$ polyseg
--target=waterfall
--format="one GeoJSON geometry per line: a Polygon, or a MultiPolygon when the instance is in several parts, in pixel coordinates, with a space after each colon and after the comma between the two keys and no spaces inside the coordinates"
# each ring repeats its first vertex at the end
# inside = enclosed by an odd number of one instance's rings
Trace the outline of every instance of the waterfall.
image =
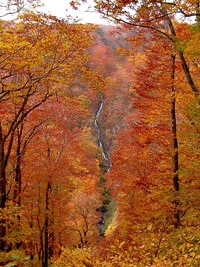
{"type": "MultiPolygon", "coordinates": [[[[101,113],[103,106],[104,103],[102,99],[99,103],[98,108],[95,114],[94,124],[95,130],[96,128],[98,144],[101,150],[102,158],[102,162],[100,165],[100,167],[103,173],[107,173],[110,169],[110,165],[111,166],[109,157],[105,148],[104,141],[102,135],[100,124],[98,123],[98,119],[101,113]]],[[[107,209],[109,205],[104,203],[103,206],[100,207],[95,210],[100,214],[100,219],[98,223],[98,227],[100,235],[101,236],[105,236],[105,231],[107,227],[107,215],[108,209],[107,209]]],[[[103,191],[105,192],[107,189],[106,190],[105,184],[102,184],[103,191]]],[[[107,190],[107,194],[108,196],[108,192],[107,190]]]]}
{"type": "Polygon", "coordinates": [[[97,132],[97,138],[99,146],[101,149],[102,156],[105,162],[104,166],[107,166],[107,170],[106,172],[108,171],[110,167],[110,163],[108,155],[105,149],[105,147],[103,141],[101,130],[100,126],[98,122],[98,119],[101,113],[103,106],[103,101],[102,99],[99,103],[99,106],[95,116],[94,123],[95,128],[97,132]]]}

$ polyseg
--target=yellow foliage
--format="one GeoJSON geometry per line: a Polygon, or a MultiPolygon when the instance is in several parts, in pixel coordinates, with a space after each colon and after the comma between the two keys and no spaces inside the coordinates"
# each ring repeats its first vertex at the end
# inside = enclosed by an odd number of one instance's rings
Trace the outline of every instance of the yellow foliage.
{"type": "Polygon", "coordinates": [[[7,267],[12,266],[27,267],[31,266],[30,263],[29,259],[30,257],[26,255],[25,254],[23,250],[13,250],[9,252],[0,252],[0,264],[6,264],[4,265],[0,265],[1,266],[7,267]]]}
{"type": "Polygon", "coordinates": [[[185,48],[185,53],[188,57],[193,58],[199,58],[200,54],[200,33],[196,33],[191,39],[188,43],[186,49],[185,48]]]}
{"type": "Polygon", "coordinates": [[[115,214],[113,216],[112,221],[108,226],[105,232],[105,236],[109,236],[113,234],[114,231],[117,227],[117,211],[115,211],[115,214]]]}
{"type": "Polygon", "coordinates": [[[104,262],[100,262],[97,257],[94,256],[94,251],[91,250],[93,249],[77,249],[71,250],[67,248],[63,248],[62,254],[58,260],[54,261],[52,267],[86,267],[84,266],[91,267],[112,267],[112,265],[108,263],[104,262]]]}

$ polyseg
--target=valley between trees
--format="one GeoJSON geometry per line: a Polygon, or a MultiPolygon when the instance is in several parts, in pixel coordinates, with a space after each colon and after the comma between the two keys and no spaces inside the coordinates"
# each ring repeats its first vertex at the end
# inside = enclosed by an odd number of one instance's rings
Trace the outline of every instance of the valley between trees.
{"type": "MultiPolygon", "coordinates": [[[[200,76],[200,1],[182,1],[176,2],[154,1],[95,1],[98,12],[116,22],[115,26],[103,25],[81,24],[70,17],[63,19],[48,15],[24,10],[23,1],[1,1],[1,7],[6,6],[8,13],[21,13],[16,20],[1,20],[0,53],[0,257],[0,266],[40,267],[148,267],[200,267],[200,100],[199,96],[200,76]]],[[[83,1],[71,1],[74,8],[83,1]]]]}

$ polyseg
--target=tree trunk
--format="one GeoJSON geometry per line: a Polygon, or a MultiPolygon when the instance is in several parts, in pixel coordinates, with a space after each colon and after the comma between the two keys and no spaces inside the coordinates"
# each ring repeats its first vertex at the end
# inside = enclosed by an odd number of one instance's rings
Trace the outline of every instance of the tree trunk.
{"type": "Polygon", "coordinates": [[[174,222],[175,228],[178,228],[180,224],[179,202],[178,198],[178,195],[180,186],[179,183],[179,173],[178,175],[179,167],[179,155],[178,146],[177,131],[176,112],[176,106],[175,87],[174,83],[175,77],[175,56],[173,55],[171,56],[172,60],[171,79],[172,84],[171,87],[172,93],[171,112],[172,127],[173,143],[173,153],[172,157],[173,169],[173,184],[175,192],[175,199],[174,203],[175,207],[174,214],[174,222]]]}
{"type": "MultiPolygon", "coordinates": [[[[33,264],[34,256],[34,248],[33,237],[33,233],[31,236],[30,244],[29,242],[30,252],[30,256],[31,264],[33,264]]],[[[31,214],[30,218],[29,225],[31,232],[32,234],[33,232],[34,221],[33,218],[33,203],[31,203],[31,214]]]]}
{"type": "Polygon", "coordinates": [[[197,97],[200,95],[199,89],[198,91],[197,87],[196,84],[195,84],[190,72],[189,68],[185,59],[183,52],[177,49],[179,54],[179,58],[180,57],[183,70],[184,70],[185,76],[189,85],[193,92],[196,98],[197,97]]]}
{"type": "MultiPolygon", "coordinates": [[[[6,204],[6,177],[5,170],[4,153],[4,143],[2,131],[1,120],[0,122],[0,209],[4,209],[6,204]]],[[[5,249],[5,241],[3,240],[6,234],[5,220],[1,219],[3,220],[0,220],[0,251],[4,251],[5,249]]]]}
{"type": "Polygon", "coordinates": [[[200,93],[194,81],[190,72],[190,70],[188,66],[185,58],[183,53],[180,49],[180,44],[177,37],[176,32],[173,25],[172,21],[167,12],[165,9],[163,9],[161,10],[162,14],[166,17],[168,23],[169,29],[173,38],[173,42],[175,49],[178,53],[180,58],[183,70],[188,83],[196,98],[197,97],[200,95],[200,93]]]}
{"type": "MultiPolygon", "coordinates": [[[[16,157],[15,175],[15,180],[13,196],[14,203],[18,206],[18,209],[21,205],[21,141],[22,127],[20,130],[17,127],[17,140],[16,157]]],[[[18,222],[18,230],[20,233],[20,223],[21,217],[20,219],[20,214],[19,212],[17,216],[18,222]]],[[[22,243],[23,242],[16,242],[16,248],[18,248],[19,249],[22,243]]]]}
{"type": "Polygon", "coordinates": [[[45,220],[44,237],[44,256],[43,267],[48,267],[49,250],[49,193],[51,189],[51,182],[48,182],[46,190],[46,197],[45,195],[46,199],[45,208],[46,212],[45,216],[45,220]]]}
{"type": "MultiPolygon", "coordinates": [[[[50,258],[53,257],[54,253],[54,248],[55,238],[55,234],[53,229],[49,235],[49,256],[50,258]]],[[[50,222],[50,226],[53,226],[54,224],[54,217],[52,217],[52,220],[50,222]]]]}
{"type": "Polygon", "coordinates": [[[17,145],[16,154],[17,160],[16,158],[15,175],[15,183],[13,196],[15,204],[16,203],[20,208],[21,202],[21,143],[22,131],[22,127],[21,129],[17,129],[17,145]]]}

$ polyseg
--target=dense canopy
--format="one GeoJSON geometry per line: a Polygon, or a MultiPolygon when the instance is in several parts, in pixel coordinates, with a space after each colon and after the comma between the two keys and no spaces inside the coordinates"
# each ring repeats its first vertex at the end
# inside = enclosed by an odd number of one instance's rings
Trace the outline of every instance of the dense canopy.
{"type": "MultiPolygon", "coordinates": [[[[199,0],[177,1],[135,1],[95,0],[94,8],[104,17],[112,21],[112,25],[102,25],[82,24],[69,16],[64,19],[37,12],[38,1],[11,1],[1,0],[0,41],[0,266],[83,267],[148,267],[198,267],[200,263],[200,117],[199,109],[200,101],[200,4],[199,0]],[[14,13],[16,17],[12,20],[7,20],[5,15],[14,13]]],[[[72,7],[76,9],[88,1],[71,1],[72,7]]]]}

